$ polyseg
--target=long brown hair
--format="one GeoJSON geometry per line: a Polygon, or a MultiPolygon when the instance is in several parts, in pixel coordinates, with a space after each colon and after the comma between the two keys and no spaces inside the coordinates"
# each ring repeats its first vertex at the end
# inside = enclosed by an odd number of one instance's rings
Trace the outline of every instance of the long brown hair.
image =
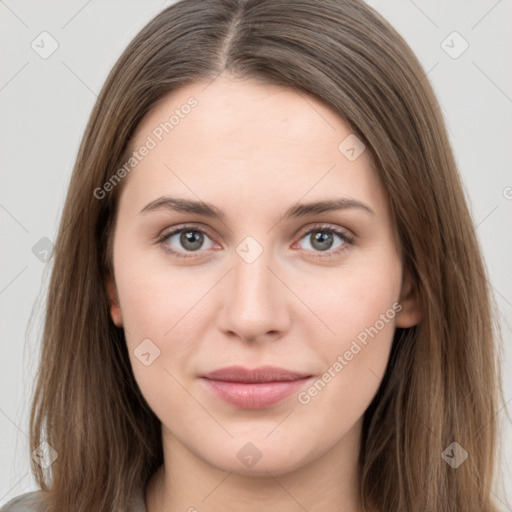
{"type": "Polygon", "coordinates": [[[46,440],[59,456],[46,471],[32,460],[32,471],[46,495],[48,510],[109,512],[124,507],[133,489],[143,487],[163,461],[160,424],[142,396],[133,375],[122,329],[115,326],[110,317],[104,279],[113,270],[109,246],[122,182],[101,200],[95,193],[123,165],[129,143],[139,122],[163,95],[192,82],[213,80],[222,72],[313,94],[339,114],[372,154],[388,197],[406,271],[413,277],[422,304],[423,318],[416,327],[396,330],[389,364],[377,395],[365,414],[360,458],[361,494],[365,508],[383,511],[496,511],[491,497],[497,458],[497,414],[502,392],[488,279],[440,110],[426,75],[410,48],[388,22],[361,0],[183,0],[163,10],[133,39],[109,74],[90,117],[74,168],[56,242],[38,379],[30,419],[31,451],[46,440]],[[470,455],[456,470],[441,454],[455,441],[470,455]]]}

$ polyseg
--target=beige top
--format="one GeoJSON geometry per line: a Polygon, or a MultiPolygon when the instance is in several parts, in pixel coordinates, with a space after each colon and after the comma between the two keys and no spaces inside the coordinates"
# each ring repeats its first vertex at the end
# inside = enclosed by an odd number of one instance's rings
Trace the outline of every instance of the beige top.
{"type": "MultiPolygon", "coordinates": [[[[0,508],[0,512],[43,512],[42,503],[42,499],[44,495],[44,491],[40,490],[26,493],[16,497],[0,508]]],[[[140,489],[137,493],[136,491],[128,507],[124,512],[147,512],[145,504],[144,494],[140,489]]]]}

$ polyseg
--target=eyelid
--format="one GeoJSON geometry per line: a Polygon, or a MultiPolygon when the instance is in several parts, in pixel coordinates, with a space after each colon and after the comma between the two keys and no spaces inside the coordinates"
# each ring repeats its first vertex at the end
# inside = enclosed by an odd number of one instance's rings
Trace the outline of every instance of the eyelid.
{"type": "MultiPolygon", "coordinates": [[[[324,222],[318,222],[301,229],[293,235],[294,239],[298,237],[297,243],[307,235],[315,231],[328,231],[332,232],[341,238],[344,242],[342,246],[334,250],[318,251],[306,251],[314,254],[314,257],[326,259],[336,256],[341,252],[345,250],[347,245],[351,245],[354,241],[355,237],[349,230],[324,222]],[[326,254],[324,257],[322,253],[326,254]]],[[[219,245],[211,234],[209,228],[200,223],[186,223],[164,230],[158,235],[156,243],[162,245],[164,250],[174,256],[182,258],[192,258],[203,253],[208,250],[188,251],[176,251],[163,244],[166,240],[178,233],[186,230],[197,231],[206,235],[211,239],[213,243],[219,245]]]]}
{"type": "Polygon", "coordinates": [[[349,240],[353,241],[355,237],[348,229],[337,226],[327,222],[318,222],[311,225],[298,231],[295,237],[300,236],[301,238],[313,231],[332,231],[349,240]]]}
{"type": "Polygon", "coordinates": [[[190,230],[198,231],[207,235],[213,240],[215,237],[212,232],[207,226],[200,223],[185,223],[183,224],[179,224],[170,228],[167,228],[161,231],[157,236],[157,241],[168,238],[173,235],[181,231],[190,230]]]}

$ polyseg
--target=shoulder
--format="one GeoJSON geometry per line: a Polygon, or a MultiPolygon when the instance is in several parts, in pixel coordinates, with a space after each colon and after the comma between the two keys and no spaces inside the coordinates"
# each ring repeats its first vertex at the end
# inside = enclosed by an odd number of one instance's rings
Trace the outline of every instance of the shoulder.
{"type": "Polygon", "coordinates": [[[26,493],[16,497],[0,508],[0,512],[43,512],[43,505],[44,491],[39,490],[26,493]]]}
{"type": "MultiPolygon", "coordinates": [[[[45,512],[44,505],[44,491],[38,490],[19,495],[1,507],[0,512],[45,512]]],[[[143,490],[137,489],[134,493],[130,501],[126,512],[146,512],[146,509],[143,490]]]]}

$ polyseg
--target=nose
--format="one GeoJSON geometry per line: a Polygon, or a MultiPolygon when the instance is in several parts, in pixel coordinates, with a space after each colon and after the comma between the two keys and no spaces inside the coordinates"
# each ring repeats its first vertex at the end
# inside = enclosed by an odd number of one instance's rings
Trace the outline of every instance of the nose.
{"type": "Polygon", "coordinates": [[[265,250],[254,261],[246,260],[235,252],[233,256],[233,268],[223,281],[225,299],[219,315],[217,319],[219,328],[227,335],[251,342],[261,341],[280,338],[290,327],[290,301],[293,296],[284,283],[269,250],[265,250]]]}

